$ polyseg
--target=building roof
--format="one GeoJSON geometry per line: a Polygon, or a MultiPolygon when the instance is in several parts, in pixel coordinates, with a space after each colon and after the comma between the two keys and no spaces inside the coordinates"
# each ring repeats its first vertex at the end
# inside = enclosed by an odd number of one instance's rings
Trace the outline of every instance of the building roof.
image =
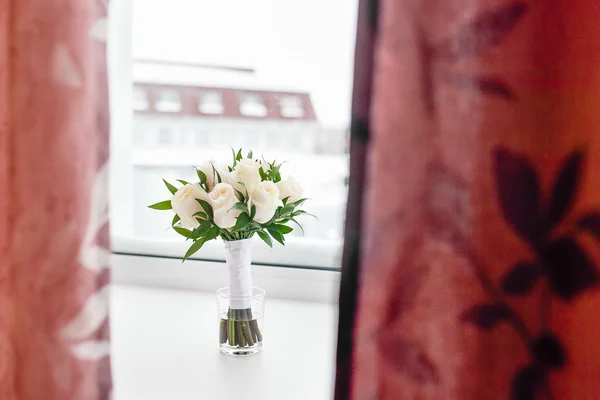
{"type": "Polygon", "coordinates": [[[294,93],[307,93],[306,89],[289,82],[283,82],[276,80],[271,76],[262,75],[250,67],[229,66],[156,60],[139,60],[134,60],[132,73],[134,83],[144,83],[187,86],[209,87],[283,92],[294,93]]]}

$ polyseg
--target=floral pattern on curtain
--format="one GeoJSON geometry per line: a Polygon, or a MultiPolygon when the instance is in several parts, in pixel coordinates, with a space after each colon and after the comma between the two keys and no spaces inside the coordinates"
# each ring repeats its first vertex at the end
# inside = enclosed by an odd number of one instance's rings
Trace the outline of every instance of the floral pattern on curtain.
{"type": "MultiPolygon", "coordinates": [[[[362,226],[353,244],[361,243],[358,259],[350,245],[345,253],[340,303],[357,305],[351,311],[340,309],[336,399],[373,399],[516,400],[565,399],[590,400],[600,398],[600,348],[596,340],[600,322],[600,175],[594,173],[600,166],[600,30],[600,6],[599,2],[475,0],[380,0],[377,20],[371,26],[377,37],[364,47],[357,41],[357,70],[362,57],[373,54],[373,75],[360,77],[373,82],[365,177],[350,178],[359,188],[349,196],[362,196],[362,226]]],[[[364,0],[360,4],[363,21],[377,2],[364,0]]]]}
{"type": "Polygon", "coordinates": [[[53,400],[110,399],[112,390],[109,344],[109,250],[107,174],[109,126],[106,54],[107,0],[0,0],[0,189],[0,346],[0,398],[4,400],[53,400]]]}

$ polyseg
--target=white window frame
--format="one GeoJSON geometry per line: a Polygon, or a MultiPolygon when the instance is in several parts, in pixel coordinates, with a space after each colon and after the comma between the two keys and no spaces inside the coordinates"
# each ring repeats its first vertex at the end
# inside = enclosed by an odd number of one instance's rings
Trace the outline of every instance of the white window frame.
{"type": "Polygon", "coordinates": [[[214,90],[203,90],[198,96],[198,109],[201,113],[205,114],[214,115],[220,115],[224,113],[223,96],[221,92],[214,90]]]}
{"type": "Polygon", "coordinates": [[[305,116],[305,112],[302,100],[302,98],[297,95],[283,95],[279,100],[280,113],[283,117],[290,118],[301,118],[305,116]]]}
{"type": "Polygon", "coordinates": [[[239,110],[242,115],[250,117],[256,117],[263,118],[268,115],[268,111],[265,100],[264,95],[259,94],[255,93],[239,93],[239,110]]]}
{"type": "MultiPolygon", "coordinates": [[[[181,271],[204,275],[211,269],[204,267],[217,265],[223,270],[224,251],[223,244],[218,241],[208,242],[195,258],[185,263],[182,270],[180,259],[187,247],[185,241],[144,240],[134,237],[133,216],[133,136],[132,25],[132,2],[110,2],[109,36],[108,45],[111,120],[110,199],[111,237],[114,260],[115,282],[186,288],[190,288],[190,275],[181,271]]],[[[275,246],[273,251],[257,239],[253,244],[253,263],[266,265],[267,276],[273,276],[274,281],[285,281],[287,286],[281,286],[317,295],[334,296],[339,274],[337,270],[341,262],[341,242],[289,237],[287,247],[275,246]],[[314,276],[326,276],[324,287],[329,287],[325,294],[319,294],[319,285],[313,287],[315,279],[296,280],[300,272],[314,276]]]]}
{"type": "Polygon", "coordinates": [[[182,106],[181,93],[176,89],[156,89],[155,92],[155,100],[154,107],[157,111],[161,112],[170,113],[177,113],[182,110],[182,106]],[[163,96],[168,97],[168,98],[160,98],[163,96]],[[173,99],[169,98],[173,97],[173,99]]]}

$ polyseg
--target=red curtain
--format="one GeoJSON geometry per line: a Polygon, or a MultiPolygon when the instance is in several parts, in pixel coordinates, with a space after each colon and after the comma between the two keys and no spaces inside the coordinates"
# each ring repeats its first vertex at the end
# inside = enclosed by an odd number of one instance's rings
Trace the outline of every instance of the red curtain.
{"type": "MultiPolygon", "coordinates": [[[[600,323],[600,174],[596,174],[600,165],[600,2],[589,0],[517,1],[493,0],[372,0],[361,2],[361,21],[367,21],[375,39],[367,43],[357,41],[357,72],[371,53],[374,67],[355,84],[355,106],[369,80],[374,88],[362,144],[353,131],[353,148],[367,148],[366,179],[354,175],[350,182],[359,188],[349,196],[362,196],[362,226],[358,232],[349,224],[346,244],[360,243],[360,255],[350,244],[345,255],[340,303],[355,304],[354,312],[341,309],[336,399],[441,399],[445,400],[492,399],[532,400],[547,399],[600,399],[600,346],[597,339],[600,323]]],[[[362,157],[354,155],[353,166],[361,165],[362,157]]]]}
{"type": "Polygon", "coordinates": [[[108,313],[108,244],[107,173],[109,124],[106,61],[106,23],[107,4],[106,0],[0,0],[0,355],[0,398],[4,400],[54,400],[109,399],[111,395],[108,313]]]}

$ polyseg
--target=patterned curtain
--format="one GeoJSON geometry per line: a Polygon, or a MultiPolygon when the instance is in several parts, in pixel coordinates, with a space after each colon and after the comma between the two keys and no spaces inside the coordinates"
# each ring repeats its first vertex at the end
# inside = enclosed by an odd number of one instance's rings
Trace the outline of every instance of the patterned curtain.
{"type": "Polygon", "coordinates": [[[600,106],[600,1],[410,0],[361,0],[357,46],[354,121],[352,133],[352,175],[341,293],[336,400],[468,399],[505,400],[591,400],[600,398],[600,311],[600,173],[600,106]]]}
{"type": "Polygon", "coordinates": [[[0,0],[0,370],[0,400],[56,400],[109,399],[111,395],[108,312],[109,254],[107,187],[107,171],[109,126],[106,57],[107,2],[103,0],[0,0]]]}

